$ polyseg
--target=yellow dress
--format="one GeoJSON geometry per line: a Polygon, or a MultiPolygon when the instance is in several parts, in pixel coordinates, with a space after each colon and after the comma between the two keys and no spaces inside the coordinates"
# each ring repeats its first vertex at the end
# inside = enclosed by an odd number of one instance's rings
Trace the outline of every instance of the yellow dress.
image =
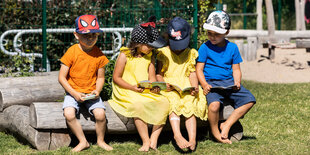
{"type": "MultiPolygon", "coordinates": [[[[169,83],[174,84],[178,86],[182,89],[186,88],[191,86],[189,78],[190,73],[195,71],[195,65],[196,61],[195,61],[198,56],[197,50],[188,48],[184,51],[178,55],[172,52],[169,47],[164,47],[157,50],[158,51],[157,59],[162,62],[163,65],[162,72],[164,72],[164,80],[169,83]]],[[[175,91],[165,92],[161,91],[162,94],[167,97],[170,103],[170,109],[169,113],[175,112],[177,115],[182,115],[186,117],[189,117],[193,115],[203,120],[207,120],[207,106],[206,97],[203,93],[202,89],[199,85],[199,94],[195,96],[188,94],[181,96],[175,91]]]]}
{"type": "MultiPolygon", "coordinates": [[[[146,90],[144,92],[140,93],[127,89],[122,88],[113,82],[112,86],[113,90],[112,95],[112,99],[108,101],[111,107],[117,112],[121,114],[126,117],[135,117],[139,118],[145,122],[150,124],[157,125],[165,124],[169,111],[169,102],[163,95],[152,93],[146,90]]],[[[139,81],[148,80],[148,70],[151,60],[152,53],[139,58],[131,56],[129,48],[123,47],[120,50],[126,54],[127,60],[122,77],[124,81],[132,85],[136,85],[139,81]]]]}

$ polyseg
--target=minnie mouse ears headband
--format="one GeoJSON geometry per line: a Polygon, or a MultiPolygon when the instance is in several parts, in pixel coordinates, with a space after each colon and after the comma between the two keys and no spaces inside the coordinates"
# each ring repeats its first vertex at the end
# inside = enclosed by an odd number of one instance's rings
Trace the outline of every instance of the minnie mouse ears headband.
{"type": "Polygon", "coordinates": [[[135,27],[132,31],[131,36],[131,41],[133,42],[147,44],[155,48],[160,48],[166,45],[166,41],[161,37],[160,37],[159,33],[156,28],[156,23],[155,25],[156,18],[155,16],[151,16],[149,19],[149,22],[137,25],[135,27]]]}

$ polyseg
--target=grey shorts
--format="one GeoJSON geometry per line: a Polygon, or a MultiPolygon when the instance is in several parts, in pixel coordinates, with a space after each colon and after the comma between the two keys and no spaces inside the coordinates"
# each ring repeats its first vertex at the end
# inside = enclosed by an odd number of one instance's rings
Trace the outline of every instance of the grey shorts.
{"type": "Polygon", "coordinates": [[[96,99],[87,100],[81,103],[76,101],[75,98],[68,93],[66,93],[63,104],[63,110],[68,107],[74,107],[76,109],[76,113],[79,113],[80,107],[81,107],[85,106],[90,114],[93,115],[92,110],[93,110],[97,108],[101,108],[106,109],[106,108],[103,103],[100,97],[96,99]]]}

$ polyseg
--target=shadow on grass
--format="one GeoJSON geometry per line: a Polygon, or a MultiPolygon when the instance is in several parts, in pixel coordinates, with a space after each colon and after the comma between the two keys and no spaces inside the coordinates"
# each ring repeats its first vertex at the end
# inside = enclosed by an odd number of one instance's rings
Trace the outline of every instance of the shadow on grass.
{"type": "MultiPolygon", "coordinates": [[[[105,137],[105,142],[109,144],[109,143],[113,142],[120,143],[130,142],[142,145],[142,142],[140,137],[138,133],[129,133],[127,134],[106,134],[105,137]]],[[[190,153],[194,151],[188,150],[183,150],[178,147],[173,137],[173,133],[170,127],[165,127],[158,140],[158,147],[162,146],[163,145],[169,145],[170,142],[175,149],[175,150],[179,152],[180,153],[190,153]]],[[[197,144],[201,141],[210,140],[207,126],[202,126],[197,128],[197,144]]],[[[96,144],[97,139],[96,134],[87,134],[85,135],[89,143],[94,144],[96,144]]],[[[71,142],[69,146],[72,147],[76,147],[74,146],[78,145],[78,141],[76,137],[72,134],[70,134],[71,138],[71,142]]],[[[183,136],[187,139],[188,135],[186,130],[183,126],[181,131],[183,136]]]]}

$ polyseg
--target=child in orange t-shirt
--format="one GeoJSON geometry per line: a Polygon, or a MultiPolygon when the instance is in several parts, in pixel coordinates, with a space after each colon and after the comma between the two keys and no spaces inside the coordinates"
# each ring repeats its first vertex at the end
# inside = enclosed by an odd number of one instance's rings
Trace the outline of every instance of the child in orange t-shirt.
{"type": "Polygon", "coordinates": [[[88,109],[89,113],[95,117],[96,121],[96,125],[95,125],[97,137],[97,144],[104,149],[108,151],[114,149],[104,142],[104,137],[106,126],[105,107],[99,95],[104,85],[104,75],[105,71],[104,67],[109,61],[99,48],[95,45],[97,41],[99,33],[103,32],[99,28],[99,24],[95,15],[82,15],[75,20],[76,30],[74,33],[75,38],[80,42],[72,46],[71,46],[60,60],[62,62],[58,79],[63,88],[65,89],[66,93],[63,104],[64,116],[70,129],[80,142],[76,147],[71,150],[74,152],[78,152],[89,147],[89,144],[86,139],[82,129],[81,125],[76,118],[76,113],[78,113],[80,106],[84,106],[88,109]],[[91,94],[95,97],[91,99],[85,98],[87,94],[91,94]]]}

